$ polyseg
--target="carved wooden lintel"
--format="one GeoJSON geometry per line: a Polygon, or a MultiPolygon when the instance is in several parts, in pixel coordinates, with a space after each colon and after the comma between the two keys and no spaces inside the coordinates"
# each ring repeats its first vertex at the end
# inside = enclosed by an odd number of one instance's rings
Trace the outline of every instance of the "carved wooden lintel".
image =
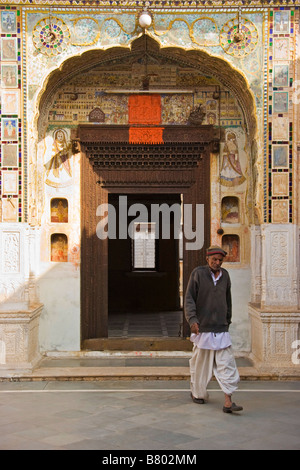
{"type": "Polygon", "coordinates": [[[203,158],[205,151],[205,146],[201,144],[191,143],[178,144],[180,143],[158,144],[149,145],[143,144],[124,144],[126,143],[114,144],[95,144],[85,146],[85,150],[88,157],[92,162],[94,167],[98,170],[102,169],[105,170],[109,169],[114,170],[149,170],[151,171],[159,169],[166,170],[179,170],[197,167],[199,161],[203,158]]]}
{"type": "MultiPolygon", "coordinates": [[[[211,125],[188,126],[184,125],[176,125],[172,126],[165,126],[163,129],[163,143],[173,143],[194,142],[206,144],[222,139],[222,128],[211,125]]],[[[108,142],[129,143],[129,131],[132,126],[124,125],[79,125],[77,135],[81,143],[85,144],[89,143],[108,142]]]]}

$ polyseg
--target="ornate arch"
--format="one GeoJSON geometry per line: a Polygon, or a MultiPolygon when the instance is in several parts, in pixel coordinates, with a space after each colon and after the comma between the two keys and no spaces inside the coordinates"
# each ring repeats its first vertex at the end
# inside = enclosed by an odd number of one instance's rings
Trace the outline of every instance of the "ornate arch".
{"type": "MultiPolygon", "coordinates": [[[[229,89],[236,98],[244,114],[246,129],[251,146],[256,137],[257,125],[254,100],[254,96],[244,75],[232,66],[229,62],[200,50],[188,50],[178,47],[161,47],[159,43],[147,35],[147,53],[152,57],[162,62],[171,62],[176,63],[180,66],[193,68],[201,73],[212,76],[229,89]]],[[[113,62],[138,59],[144,54],[145,47],[144,43],[146,36],[142,36],[133,41],[130,47],[114,47],[104,50],[93,50],[86,52],[80,56],[72,57],[68,59],[57,69],[50,73],[45,82],[38,98],[38,111],[36,117],[36,122],[39,141],[42,137],[45,125],[46,125],[45,118],[50,107],[55,94],[60,87],[74,76],[81,74],[97,66],[113,63],[113,62]]]]}
{"type": "MultiPolygon", "coordinates": [[[[257,120],[254,96],[244,75],[225,60],[200,50],[188,50],[178,47],[163,47],[155,40],[147,35],[143,35],[133,40],[130,47],[114,47],[103,50],[91,50],[81,55],[69,58],[62,63],[60,67],[50,73],[43,84],[36,101],[36,112],[31,132],[35,134],[34,143],[35,149],[42,143],[47,131],[49,112],[59,89],[73,79],[98,67],[104,68],[116,64],[141,61],[145,53],[145,43],[147,39],[147,52],[152,60],[159,64],[174,64],[182,68],[193,69],[200,75],[213,78],[215,82],[221,83],[236,99],[243,113],[245,130],[247,137],[248,153],[250,157],[249,166],[251,173],[247,195],[250,219],[252,223],[260,219],[259,208],[262,203],[259,183],[261,176],[256,163],[258,154],[257,150],[257,120]],[[255,199],[259,199],[258,203],[254,204],[255,199]]],[[[40,178],[33,177],[30,169],[29,182],[31,194],[36,194],[35,200],[43,200],[43,191],[40,178]]],[[[34,159],[34,148],[31,148],[31,168],[38,168],[40,163],[34,159]]],[[[40,216],[34,217],[29,216],[33,223],[40,221],[40,216]]],[[[36,212],[30,206],[35,204],[29,201],[29,214],[36,212]]]]}

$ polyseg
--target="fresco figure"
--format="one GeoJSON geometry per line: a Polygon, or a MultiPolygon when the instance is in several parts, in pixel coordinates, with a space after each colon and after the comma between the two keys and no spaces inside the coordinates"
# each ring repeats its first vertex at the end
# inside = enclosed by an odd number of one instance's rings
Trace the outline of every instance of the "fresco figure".
{"type": "Polygon", "coordinates": [[[226,137],[226,141],[223,152],[223,159],[221,171],[220,176],[221,184],[228,186],[236,186],[242,184],[245,180],[241,167],[239,157],[239,152],[237,140],[235,132],[229,132],[226,137]]]}
{"type": "Polygon", "coordinates": [[[17,136],[17,120],[15,119],[11,119],[13,120],[4,120],[4,139],[15,140],[17,136]]]}
{"type": "Polygon", "coordinates": [[[48,177],[51,171],[55,177],[59,178],[61,170],[65,170],[70,177],[72,177],[72,172],[70,164],[70,160],[71,152],[70,153],[71,146],[68,142],[64,131],[60,129],[54,133],[54,138],[52,150],[51,158],[45,165],[47,177],[48,177]]]}
{"type": "Polygon", "coordinates": [[[51,237],[51,261],[54,262],[67,262],[68,260],[68,243],[67,236],[63,234],[53,234],[51,237]]]}
{"type": "Polygon", "coordinates": [[[51,202],[51,222],[54,223],[68,223],[68,201],[65,199],[53,199],[51,202]]]}

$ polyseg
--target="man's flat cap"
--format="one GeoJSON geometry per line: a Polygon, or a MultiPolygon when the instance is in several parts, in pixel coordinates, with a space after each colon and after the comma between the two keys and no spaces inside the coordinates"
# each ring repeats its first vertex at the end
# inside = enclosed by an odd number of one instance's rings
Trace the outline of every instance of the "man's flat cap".
{"type": "Polygon", "coordinates": [[[216,246],[210,246],[207,250],[206,254],[208,255],[206,256],[216,255],[214,254],[219,254],[225,257],[227,254],[226,250],[225,252],[221,247],[214,245],[216,246]]]}

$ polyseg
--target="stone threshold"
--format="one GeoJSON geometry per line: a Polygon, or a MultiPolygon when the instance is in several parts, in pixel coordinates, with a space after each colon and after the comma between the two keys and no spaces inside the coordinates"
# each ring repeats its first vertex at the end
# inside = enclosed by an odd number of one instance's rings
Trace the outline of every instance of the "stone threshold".
{"type": "MultiPolygon", "coordinates": [[[[94,381],[117,380],[190,380],[188,361],[192,353],[188,351],[155,351],[151,350],[113,351],[83,351],[45,352],[39,363],[33,370],[23,369],[16,370],[0,369],[0,382],[10,381],[14,382],[45,381],[94,381]]],[[[265,380],[300,381],[300,368],[268,367],[256,366],[247,353],[235,355],[241,380],[246,381],[265,380]]]]}
{"type": "MultiPolygon", "coordinates": [[[[43,367],[37,368],[33,371],[15,372],[4,371],[0,372],[0,382],[8,381],[12,382],[39,381],[94,381],[119,380],[190,380],[190,374],[189,367],[165,366],[136,367],[126,366],[106,366],[104,367],[43,367]]],[[[260,370],[259,368],[251,367],[238,367],[240,375],[242,381],[270,380],[279,381],[300,381],[300,370],[260,370]]]]}
{"type": "Polygon", "coordinates": [[[83,349],[93,351],[146,351],[151,351],[188,352],[192,352],[193,345],[187,338],[167,337],[143,337],[135,336],[133,337],[129,337],[123,338],[119,337],[99,338],[85,340],[83,344],[83,349]]]}

